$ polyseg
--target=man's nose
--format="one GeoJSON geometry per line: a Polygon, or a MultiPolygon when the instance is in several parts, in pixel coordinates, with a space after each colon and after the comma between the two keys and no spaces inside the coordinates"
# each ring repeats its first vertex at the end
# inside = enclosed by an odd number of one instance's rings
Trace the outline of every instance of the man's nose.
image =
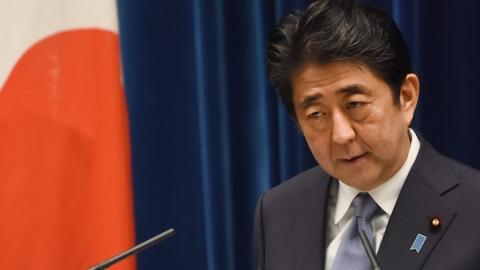
{"type": "Polygon", "coordinates": [[[343,113],[339,112],[335,112],[332,116],[333,117],[332,122],[332,140],[337,144],[345,144],[351,141],[355,138],[356,134],[355,131],[352,126],[350,121],[343,113]]]}

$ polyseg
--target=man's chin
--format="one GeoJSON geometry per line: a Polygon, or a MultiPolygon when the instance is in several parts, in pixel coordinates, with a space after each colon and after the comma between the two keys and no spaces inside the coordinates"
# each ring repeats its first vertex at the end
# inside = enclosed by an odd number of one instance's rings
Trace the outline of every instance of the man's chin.
{"type": "Polygon", "coordinates": [[[356,173],[358,174],[353,174],[343,175],[343,177],[339,177],[338,179],[348,186],[352,187],[361,191],[368,191],[378,186],[379,185],[374,177],[370,177],[367,175],[362,175],[362,173],[356,173]]]}

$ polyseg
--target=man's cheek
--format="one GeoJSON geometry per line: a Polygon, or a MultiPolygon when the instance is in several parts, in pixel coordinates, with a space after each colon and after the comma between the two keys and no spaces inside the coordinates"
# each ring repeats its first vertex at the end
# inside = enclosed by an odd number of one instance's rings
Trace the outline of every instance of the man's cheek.
{"type": "Polygon", "coordinates": [[[317,150],[313,152],[314,156],[314,157],[321,167],[327,170],[332,168],[333,167],[333,163],[329,156],[324,152],[318,149],[315,149],[317,150]]]}

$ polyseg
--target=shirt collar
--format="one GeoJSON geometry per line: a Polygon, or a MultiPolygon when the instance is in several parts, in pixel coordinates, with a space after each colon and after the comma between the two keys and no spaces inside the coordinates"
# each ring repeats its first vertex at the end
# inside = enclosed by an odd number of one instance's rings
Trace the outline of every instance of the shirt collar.
{"type": "MultiPolygon", "coordinates": [[[[391,216],[392,212],[404,183],[418,154],[420,147],[420,141],[413,130],[409,129],[411,140],[409,152],[406,160],[400,169],[388,180],[379,186],[373,189],[368,192],[373,199],[382,210],[390,216],[391,216]]],[[[352,201],[360,191],[358,189],[351,187],[339,180],[339,186],[334,219],[335,225],[345,216],[350,206],[352,201]]]]}

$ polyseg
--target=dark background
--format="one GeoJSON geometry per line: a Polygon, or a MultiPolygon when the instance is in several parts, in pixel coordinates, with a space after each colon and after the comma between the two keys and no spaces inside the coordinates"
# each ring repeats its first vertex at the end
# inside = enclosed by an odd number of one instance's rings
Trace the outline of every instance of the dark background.
{"type": "MultiPolygon", "coordinates": [[[[252,224],[256,200],[262,191],[315,164],[302,138],[280,104],[267,78],[265,63],[267,33],[285,12],[293,8],[304,8],[308,1],[268,0],[179,0],[175,1],[119,0],[120,30],[123,55],[123,66],[130,117],[133,157],[134,187],[137,241],[142,241],[169,227],[175,227],[178,235],[139,255],[139,270],[154,269],[243,270],[252,269],[252,224]]],[[[480,61],[480,2],[475,0],[440,1],[428,0],[378,0],[369,2],[387,11],[395,18],[409,45],[415,70],[421,78],[421,96],[415,119],[414,127],[442,153],[479,168],[480,133],[479,80],[477,65],[480,61]]]]}

